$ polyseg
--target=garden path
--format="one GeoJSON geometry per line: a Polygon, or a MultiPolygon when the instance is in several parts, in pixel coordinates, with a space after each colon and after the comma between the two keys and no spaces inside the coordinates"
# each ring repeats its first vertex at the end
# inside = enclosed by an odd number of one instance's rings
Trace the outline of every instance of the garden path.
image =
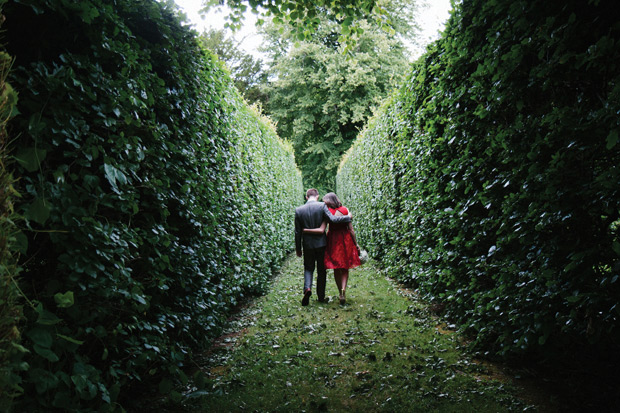
{"type": "Polygon", "coordinates": [[[186,393],[185,404],[194,411],[222,412],[237,411],[281,411],[490,412],[519,411],[556,411],[545,402],[545,408],[533,392],[524,390],[513,377],[495,365],[475,359],[467,352],[460,335],[430,311],[429,306],[418,299],[413,292],[401,287],[381,274],[372,262],[351,271],[346,305],[340,306],[332,273],[328,271],[327,294],[331,299],[329,303],[318,303],[314,294],[309,306],[301,307],[302,261],[293,255],[285,263],[273,282],[269,292],[245,307],[230,324],[227,333],[218,340],[206,358],[202,369],[205,379],[199,389],[186,393]]]}

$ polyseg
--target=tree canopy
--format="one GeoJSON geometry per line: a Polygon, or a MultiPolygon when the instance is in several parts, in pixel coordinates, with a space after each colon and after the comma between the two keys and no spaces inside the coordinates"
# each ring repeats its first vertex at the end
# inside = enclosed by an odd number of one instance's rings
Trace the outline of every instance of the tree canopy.
{"type": "Polygon", "coordinates": [[[199,40],[205,47],[215,53],[226,65],[229,69],[234,83],[237,88],[249,103],[260,102],[263,106],[266,102],[266,96],[260,89],[259,85],[265,83],[267,75],[263,68],[263,62],[240,49],[240,44],[233,38],[227,35],[226,31],[221,29],[212,29],[204,31],[200,36],[199,40]]]}
{"type": "Polygon", "coordinates": [[[295,29],[288,27],[284,31],[273,25],[267,25],[264,31],[268,44],[266,50],[273,62],[269,71],[273,80],[267,89],[269,97],[268,109],[270,114],[277,122],[279,134],[293,142],[297,162],[302,170],[305,185],[319,188],[322,193],[335,190],[335,174],[342,155],[348,149],[367,120],[396,84],[401,82],[408,66],[407,50],[400,40],[368,21],[360,21],[361,32],[353,49],[343,54],[345,47],[340,40],[340,26],[324,16],[316,32],[306,41],[298,42],[297,48],[291,45],[296,42],[295,29]]]}
{"type": "MultiPolygon", "coordinates": [[[[360,24],[363,20],[372,19],[376,25],[383,27],[390,27],[391,23],[387,17],[386,2],[378,0],[261,0],[204,0],[205,10],[226,4],[232,12],[227,17],[229,21],[228,25],[233,28],[239,28],[244,18],[244,13],[248,10],[248,6],[253,13],[260,14],[264,17],[271,18],[275,24],[285,24],[291,27],[293,35],[299,40],[306,39],[320,27],[323,17],[327,16],[330,20],[335,21],[342,25],[342,35],[349,40],[353,39],[353,35],[359,35],[363,30],[360,24]]],[[[260,18],[259,25],[264,21],[260,18]]]]}

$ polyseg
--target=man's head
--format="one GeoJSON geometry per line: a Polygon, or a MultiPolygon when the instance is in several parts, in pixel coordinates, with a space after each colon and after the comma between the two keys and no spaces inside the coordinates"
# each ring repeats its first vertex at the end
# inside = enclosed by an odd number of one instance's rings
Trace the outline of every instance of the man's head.
{"type": "Polygon", "coordinates": [[[315,200],[319,200],[318,199],[319,194],[317,189],[313,188],[309,189],[308,189],[306,193],[306,199],[308,199],[314,198],[315,200]]]}

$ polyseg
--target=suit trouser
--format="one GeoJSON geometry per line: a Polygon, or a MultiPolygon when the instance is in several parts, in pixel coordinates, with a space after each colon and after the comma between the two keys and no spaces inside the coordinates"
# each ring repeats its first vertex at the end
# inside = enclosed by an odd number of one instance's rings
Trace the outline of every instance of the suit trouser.
{"type": "Polygon", "coordinates": [[[317,270],[317,284],[316,289],[317,297],[320,301],[325,297],[326,275],[326,270],[324,262],[324,258],[326,247],[320,247],[322,248],[308,249],[304,249],[304,291],[312,288],[312,282],[315,265],[317,270]]]}

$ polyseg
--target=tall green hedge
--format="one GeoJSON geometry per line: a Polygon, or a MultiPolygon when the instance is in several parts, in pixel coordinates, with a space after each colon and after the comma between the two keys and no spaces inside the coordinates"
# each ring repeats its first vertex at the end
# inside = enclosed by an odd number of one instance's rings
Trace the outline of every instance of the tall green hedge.
{"type": "Polygon", "coordinates": [[[459,5],[451,17],[443,35],[415,64],[408,80],[359,137],[340,167],[337,186],[344,203],[354,211],[360,240],[396,278],[416,286],[430,298],[446,304],[446,313],[476,338],[475,342],[500,355],[538,354],[548,356],[576,355],[586,348],[613,363],[620,347],[620,236],[620,143],[620,11],[607,1],[569,2],[468,0],[459,5]]]}
{"type": "Polygon", "coordinates": [[[32,305],[25,308],[24,345],[29,348],[28,369],[21,377],[24,394],[17,402],[19,409],[46,410],[53,409],[111,411],[132,406],[132,394],[158,392],[178,400],[175,384],[187,382],[185,373],[194,353],[218,333],[228,311],[245,295],[261,292],[293,243],[292,213],[302,194],[301,179],[290,148],[277,137],[272,127],[242,101],[227,72],[212,54],[199,47],[194,33],[180,24],[170,4],[147,0],[12,0],[5,6],[7,46],[16,59],[10,81],[19,92],[19,114],[12,122],[16,164],[14,172],[22,195],[15,207],[27,220],[20,236],[27,251],[23,259],[22,289],[32,305]]]}
{"type": "MultiPolygon", "coordinates": [[[[4,409],[12,408],[12,398],[22,390],[17,382],[20,370],[24,368],[22,357],[26,350],[21,344],[21,335],[19,331],[19,327],[22,320],[22,307],[17,282],[20,269],[18,265],[19,249],[19,244],[17,239],[19,219],[19,215],[15,213],[14,204],[19,195],[14,186],[15,180],[10,171],[12,161],[10,155],[10,141],[7,131],[9,121],[15,113],[15,106],[17,102],[17,95],[12,87],[7,81],[13,59],[2,47],[0,51],[0,406],[4,409]]],[[[0,0],[0,26],[4,20],[3,7],[7,0],[0,0]]]]}

